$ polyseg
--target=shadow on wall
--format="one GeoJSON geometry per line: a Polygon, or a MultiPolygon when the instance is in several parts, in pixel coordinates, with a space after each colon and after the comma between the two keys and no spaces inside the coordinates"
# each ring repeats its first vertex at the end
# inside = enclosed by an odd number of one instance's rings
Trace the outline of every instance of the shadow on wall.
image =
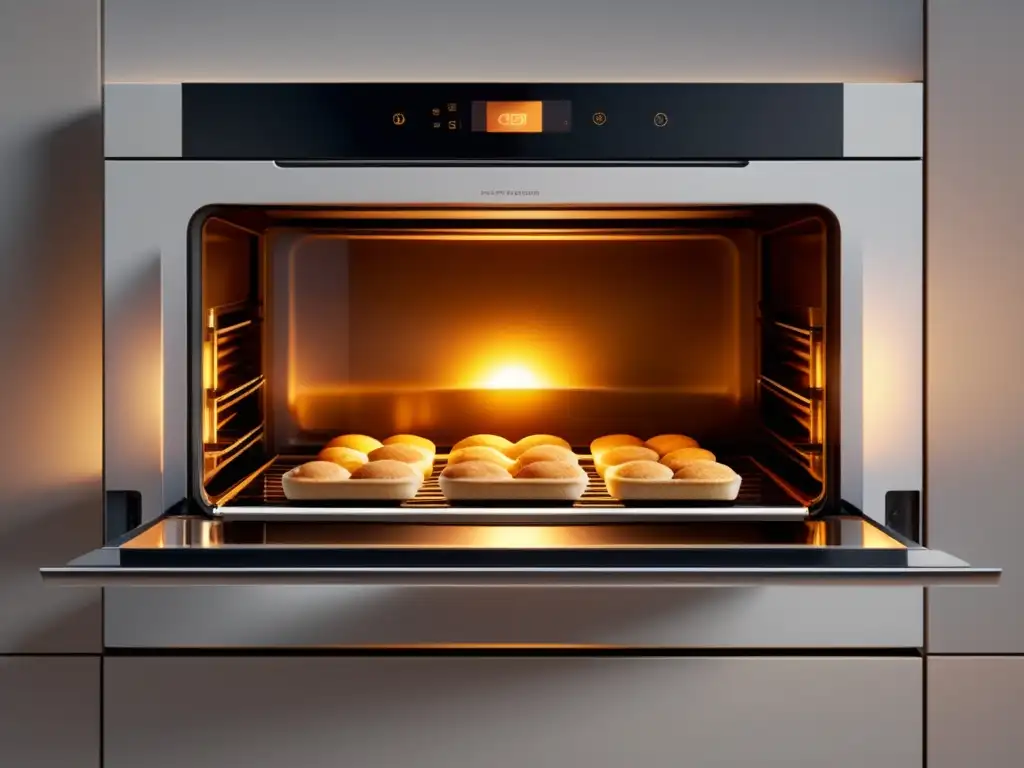
{"type": "Polygon", "coordinates": [[[45,133],[32,132],[0,147],[0,161],[6,175],[0,187],[0,401],[0,605],[4,606],[0,630],[0,652],[80,652],[100,649],[99,591],[45,587],[38,574],[39,565],[61,563],[101,542],[102,534],[102,125],[99,111],[84,114],[45,133]]]}

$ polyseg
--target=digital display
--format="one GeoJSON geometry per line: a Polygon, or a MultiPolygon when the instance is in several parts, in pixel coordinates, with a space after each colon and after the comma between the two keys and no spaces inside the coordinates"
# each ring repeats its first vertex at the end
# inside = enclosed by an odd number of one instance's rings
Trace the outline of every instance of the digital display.
{"type": "Polygon", "coordinates": [[[494,102],[488,101],[486,105],[486,133],[539,133],[543,131],[543,102],[538,101],[520,102],[494,102]]]}
{"type": "Polygon", "coordinates": [[[471,106],[471,125],[473,131],[500,134],[508,134],[565,133],[571,129],[571,103],[567,101],[474,101],[471,106]]]}

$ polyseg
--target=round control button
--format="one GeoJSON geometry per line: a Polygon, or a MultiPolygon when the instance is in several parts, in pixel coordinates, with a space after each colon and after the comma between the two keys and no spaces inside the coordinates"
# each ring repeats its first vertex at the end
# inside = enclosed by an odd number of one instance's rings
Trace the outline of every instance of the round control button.
{"type": "Polygon", "coordinates": [[[404,125],[406,121],[406,116],[402,112],[398,112],[393,114],[392,119],[394,125],[399,126],[404,125]]]}
{"type": "Polygon", "coordinates": [[[603,126],[607,121],[607,117],[605,113],[601,112],[595,112],[592,117],[593,123],[598,126],[603,126]]]}
{"type": "Polygon", "coordinates": [[[668,116],[662,112],[658,112],[654,117],[653,121],[655,126],[660,128],[664,127],[668,124],[669,120],[668,116]]]}

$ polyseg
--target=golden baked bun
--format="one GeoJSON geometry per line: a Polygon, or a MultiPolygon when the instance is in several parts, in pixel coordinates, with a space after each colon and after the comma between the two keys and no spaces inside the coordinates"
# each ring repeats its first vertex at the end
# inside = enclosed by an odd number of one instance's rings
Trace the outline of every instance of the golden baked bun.
{"type": "Polygon", "coordinates": [[[684,435],[676,434],[664,434],[650,438],[645,442],[645,446],[657,452],[660,457],[679,449],[689,447],[699,447],[698,442],[692,438],[684,435]]]}
{"type": "Polygon", "coordinates": [[[635,460],[608,468],[607,477],[641,480],[664,481],[672,479],[673,471],[668,467],[655,461],[645,460],[635,460]]]}
{"type": "Polygon", "coordinates": [[[375,449],[368,454],[369,461],[394,460],[412,464],[418,464],[424,461],[425,455],[421,449],[415,446],[403,444],[391,444],[375,449]]]}
{"type": "Polygon", "coordinates": [[[317,458],[322,461],[331,462],[345,469],[350,473],[355,471],[359,467],[366,463],[370,460],[366,454],[351,448],[334,446],[325,448],[319,453],[317,458]]]}
{"type": "Polygon", "coordinates": [[[508,470],[514,462],[498,449],[490,446],[475,445],[453,451],[449,456],[447,463],[451,465],[474,461],[484,461],[489,462],[508,470]]]}
{"type": "Polygon", "coordinates": [[[693,461],[708,461],[715,462],[716,458],[713,453],[705,449],[697,447],[688,447],[675,450],[662,457],[661,462],[675,472],[682,466],[693,461]]]}
{"type": "Polygon", "coordinates": [[[432,457],[436,454],[436,445],[428,439],[416,435],[408,434],[399,434],[388,437],[383,442],[384,446],[398,444],[411,445],[423,449],[432,457]]]}
{"type": "Polygon", "coordinates": [[[568,442],[561,438],[553,435],[543,434],[535,434],[523,438],[504,451],[511,459],[516,459],[528,450],[534,447],[548,445],[558,446],[571,451],[571,446],[568,442]]]}
{"type": "Polygon", "coordinates": [[[697,460],[683,465],[675,472],[674,478],[680,480],[704,480],[727,481],[735,478],[737,473],[729,467],[713,461],[697,460]]]}
{"type": "Polygon", "coordinates": [[[385,459],[376,461],[371,461],[357,468],[351,475],[352,480],[370,479],[393,480],[409,480],[414,478],[420,480],[421,474],[414,465],[393,459],[385,459]]]}
{"type": "Polygon", "coordinates": [[[546,460],[532,463],[522,467],[515,477],[517,479],[555,479],[572,480],[579,479],[584,472],[578,464],[570,461],[558,460],[546,460]]]}
{"type": "Polygon", "coordinates": [[[334,438],[325,445],[325,448],[340,447],[350,448],[364,454],[368,454],[373,450],[382,446],[381,442],[375,438],[359,434],[346,434],[334,438]]]}
{"type": "Polygon", "coordinates": [[[603,451],[595,459],[595,467],[602,478],[609,467],[633,461],[650,461],[657,462],[660,458],[657,452],[645,446],[623,445],[603,451]]]}
{"type": "Polygon", "coordinates": [[[433,457],[424,448],[407,444],[396,443],[389,445],[384,445],[370,452],[368,457],[371,462],[391,460],[403,462],[414,466],[425,477],[429,477],[433,468],[433,457]]]}
{"type": "Polygon", "coordinates": [[[513,443],[509,440],[500,436],[488,434],[478,434],[463,439],[456,443],[452,448],[452,453],[463,448],[482,446],[494,448],[499,451],[504,452],[512,447],[513,443]]]}
{"type": "Polygon", "coordinates": [[[522,453],[513,465],[509,468],[509,472],[514,476],[525,466],[540,461],[566,461],[578,464],[578,457],[569,449],[556,445],[539,445],[528,449],[522,453]]]}
{"type": "Polygon", "coordinates": [[[334,482],[347,480],[350,476],[350,471],[334,462],[317,460],[302,464],[294,469],[290,474],[291,479],[313,482],[334,482]]]}
{"type": "Polygon", "coordinates": [[[511,480],[512,476],[506,469],[494,463],[486,461],[468,461],[460,463],[447,465],[441,473],[441,477],[448,479],[481,480],[494,481],[511,480]]]}
{"type": "Polygon", "coordinates": [[[591,455],[595,457],[607,450],[621,446],[643,446],[643,440],[637,437],[626,434],[612,434],[597,438],[590,443],[590,449],[591,455]]]}

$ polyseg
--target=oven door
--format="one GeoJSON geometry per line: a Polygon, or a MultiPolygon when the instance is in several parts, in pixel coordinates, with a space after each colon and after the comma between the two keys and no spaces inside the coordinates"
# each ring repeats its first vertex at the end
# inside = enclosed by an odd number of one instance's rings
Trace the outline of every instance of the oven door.
{"type": "Polygon", "coordinates": [[[43,579],[63,584],[87,586],[316,585],[451,587],[529,586],[538,587],[694,587],[787,584],[857,585],[876,584],[932,586],[994,584],[1000,579],[1000,569],[974,567],[946,553],[922,547],[863,516],[851,515],[806,520],[741,522],[708,520],[674,524],[508,525],[432,525],[428,524],[235,521],[184,516],[164,516],[62,567],[42,568],[43,579]]]}

